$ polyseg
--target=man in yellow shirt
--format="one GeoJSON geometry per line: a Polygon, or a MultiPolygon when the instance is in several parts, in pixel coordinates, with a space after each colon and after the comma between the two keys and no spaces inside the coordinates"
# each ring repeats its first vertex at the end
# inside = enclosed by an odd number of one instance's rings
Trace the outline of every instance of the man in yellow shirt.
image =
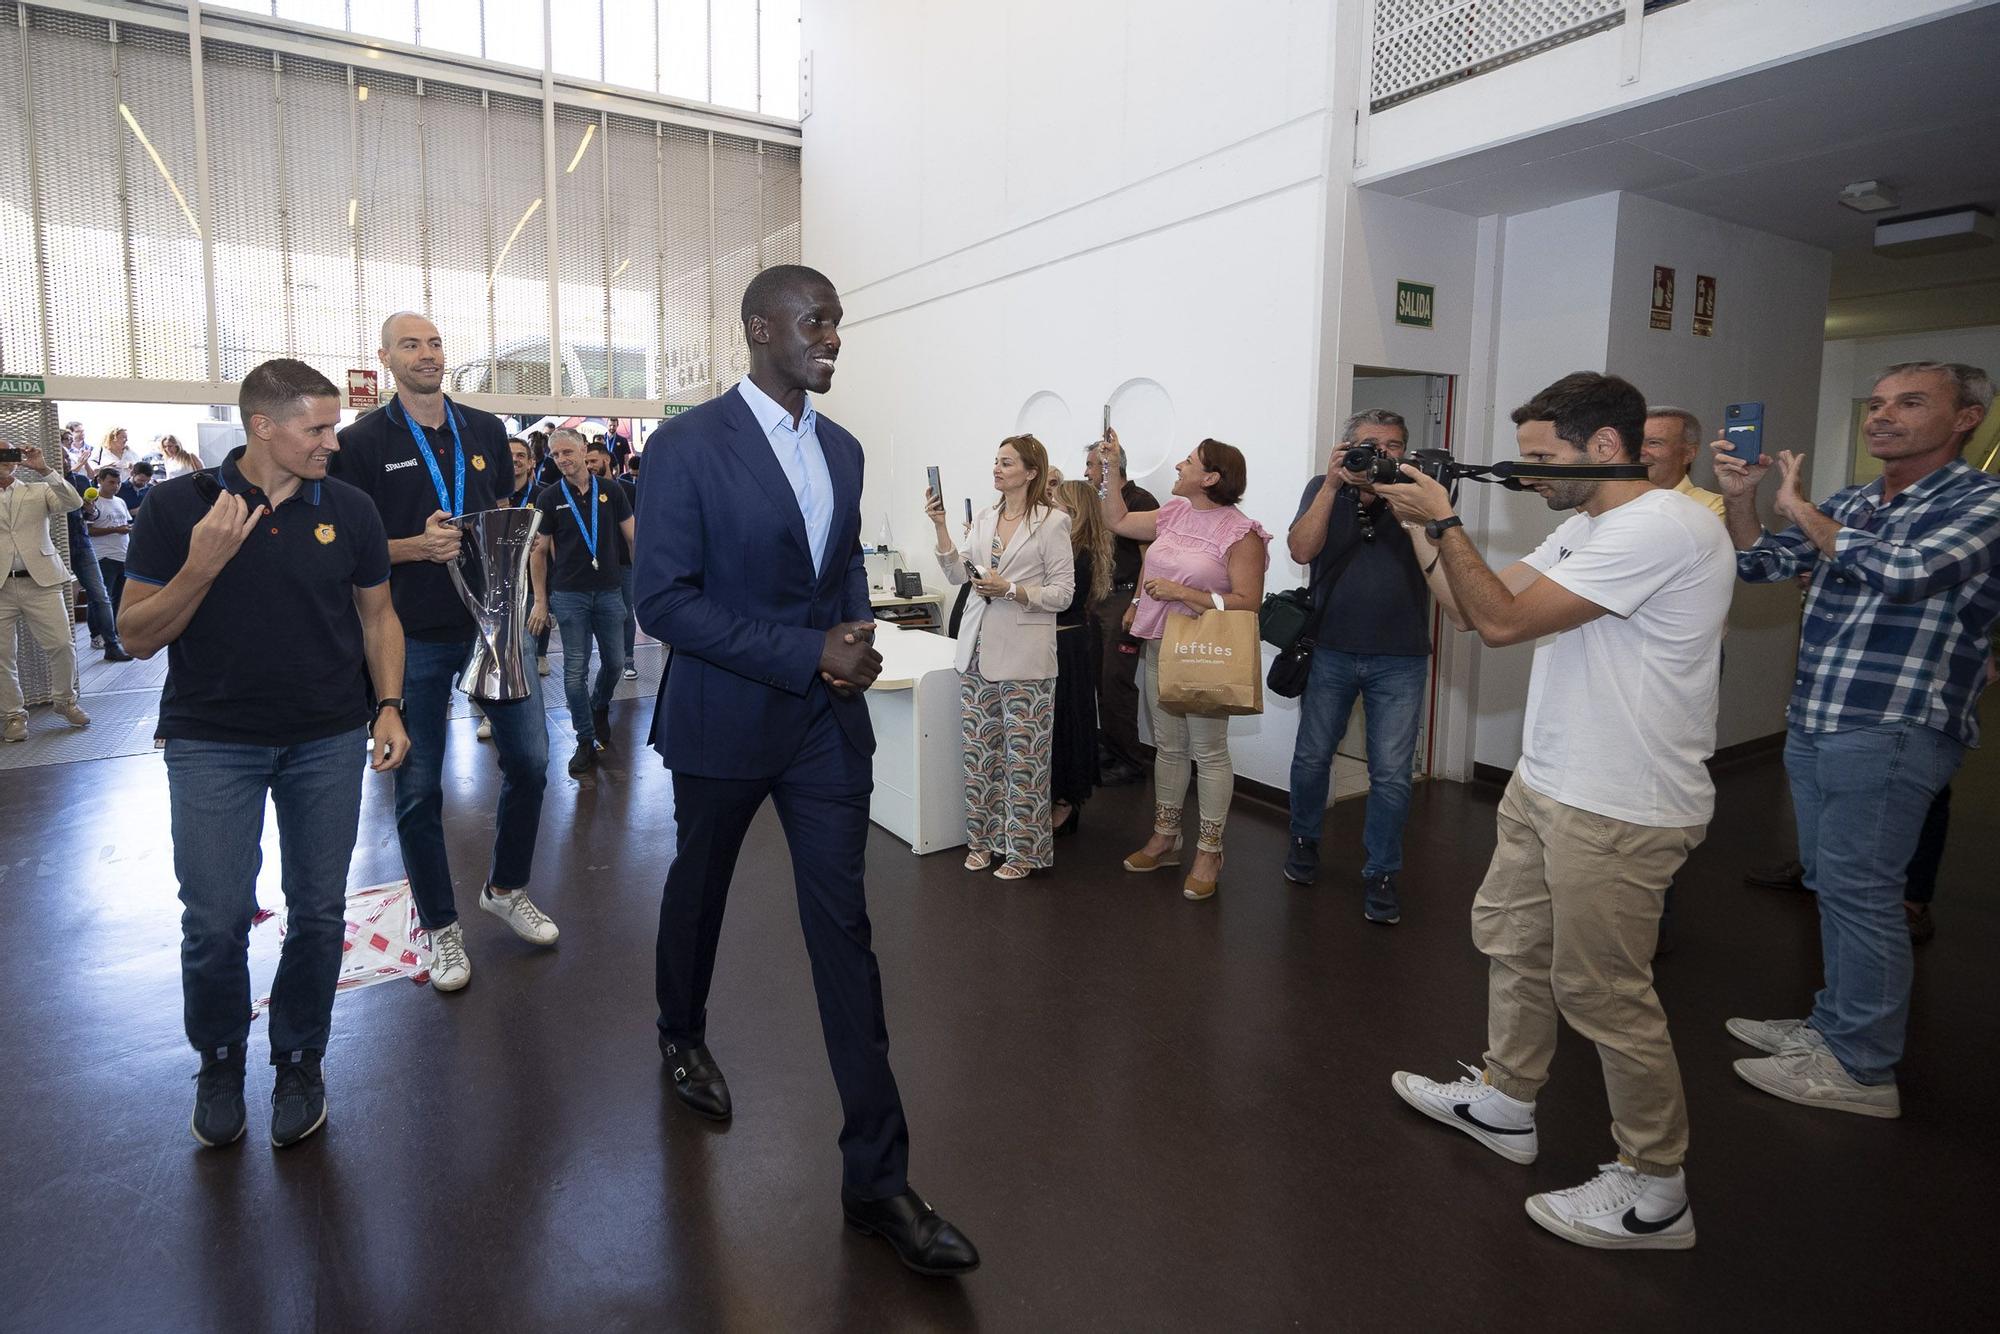
{"type": "Polygon", "coordinates": [[[1649,477],[1655,486],[1680,492],[1705,505],[1720,518],[1725,510],[1721,494],[1694,485],[1688,473],[1702,439],[1700,422],[1694,414],[1678,407],[1649,407],[1644,429],[1641,456],[1649,471],[1649,477]]]}

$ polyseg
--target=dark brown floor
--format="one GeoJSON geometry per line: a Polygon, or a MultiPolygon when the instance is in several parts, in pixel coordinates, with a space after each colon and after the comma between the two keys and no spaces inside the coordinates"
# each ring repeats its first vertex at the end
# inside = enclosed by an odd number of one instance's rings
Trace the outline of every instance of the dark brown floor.
{"type": "MultiPolygon", "coordinates": [[[[1466,906],[1491,845],[1492,791],[1441,783],[1420,787],[1410,826],[1404,924],[1389,930],[1362,922],[1350,849],[1311,892],[1282,883],[1283,821],[1262,809],[1239,814],[1219,900],[1193,906],[1167,876],[1131,877],[1116,862],[1145,832],[1144,791],[1125,787],[1092,804],[1056,878],[1006,887],[875,834],[871,892],[897,1069],[914,1129],[914,1181],[982,1247],[985,1269],[961,1284],[921,1280],[839,1225],[836,1117],[777,823],[766,811],[743,858],[713,999],[711,1041],[734,1087],[738,1117],[721,1132],[670,1107],[653,1042],[650,958],[658,887],[670,848],[669,782],[650,760],[578,789],[555,746],[537,895],[565,932],[552,954],[522,948],[461,889],[476,977],[454,997],[396,982],[342,997],[336,1008],[327,1132],[280,1156],[261,1140],[269,1067],[252,1066],[252,1137],[225,1152],[200,1151],[185,1130],[194,1062],[179,1032],[177,926],[161,764],[153,755],[2,774],[5,1046],[0,1051],[0,1327],[38,1330],[805,1330],[1746,1329],[1928,1327],[1986,1308],[1980,1279],[1999,1239],[1992,1121],[2000,769],[1989,750],[1961,777],[1935,943],[1922,951],[1901,1122],[1793,1109],[1735,1081],[1724,1017],[1802,1014],[1817,975],[1816,919],[1806,897],[1739,887],[1740,868],[1789,847],[1789,815],[1775,756],[1725,773],[1713,834],[1681,878],[1680,950],[1659,969],[1692,1101],[1690,1181],[1702,1241],[1692,1253],[1603,1254],[1556,1241],[1525,1218],[1526,1194],[1580,1183],[1611,1150],[1593,1053],[1569,1034],[1541,1106],[1542,1160],[1519,1168],[1405,1109],[1387,1085],[1398,1066],[1444,1077],[1483,1048],[1483,969],[1467,937],[1466,906]]],[[[447,782],[461,886],[475,885],[495,781],[469,721],[454,726],[447,782]]],[[[371,781],[353,884],[399,876],[385,781],[371,781]]],[[[1328,847],[1356,848],[1362,809],[1348,802],[1332,817],[1328,847]]],[[[620,754],[635,753],[645,705],[619,705],[620,754]]]]}

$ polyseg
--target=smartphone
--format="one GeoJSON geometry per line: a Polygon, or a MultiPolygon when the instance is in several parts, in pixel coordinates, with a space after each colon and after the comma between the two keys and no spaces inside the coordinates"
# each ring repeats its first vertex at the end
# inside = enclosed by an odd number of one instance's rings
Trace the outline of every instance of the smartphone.
{"type": "Polygon", "coordinates": [[[929,489],[932,495],[937,498],[940,505],[943,505],[940,471],[938,467],[933,466],[926,469],[929,489]]]}
{"type": "Polygon", "coordinates": [[[1111,428],[1110,415],[1110,406],[1107,402],[1102,408],[1101,439],[1107,439],[1111,428]]]}
{"type": "Polygon", "coordinates": [[[0,463],[19,463],[23,461],[24,455],[22,450],[17,448],[0,448],[0,463]]]}
{"type": "Polygon", "coordinates": [[[1763,452],[1764,405],[1760,402],[1728,404],[1725,410],[1724,435],[1729,453],[1746,464],[1756,465],[1763,452]]]}
{"type": "Polygon", "coordinates": [[[966,498],[965,503],[966,524],[969,528],[974,522],[974,513],[973,502],[970,498],[966,498]]]}
{"type": "Polygon", "coordinates": [[[963,563],[969,578],[975,581],[984,577],[984,572],[976,565],[967,558],[963,563]]]}

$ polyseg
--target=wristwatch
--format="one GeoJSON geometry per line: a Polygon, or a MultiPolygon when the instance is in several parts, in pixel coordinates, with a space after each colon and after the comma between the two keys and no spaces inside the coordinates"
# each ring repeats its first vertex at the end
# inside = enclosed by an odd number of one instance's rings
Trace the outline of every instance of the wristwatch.
{"type": "Polygon", "coordinates": [[[1463,519],[1454,514],[1441,519],[1427,522],[1424,526],[1424,530],[1427,537],[1433,544],[1439,541],[1445,531],[1455,527],[1463,527],[1463,519]]]}
{"type": "Polygon", "coordinates": [[[376,701],[374,708],[374,714],[378,716],[384,708],[393,708],[398,712],[399,716],[405,714],[405,700],[400,697],[386,697],[376,701]]]}

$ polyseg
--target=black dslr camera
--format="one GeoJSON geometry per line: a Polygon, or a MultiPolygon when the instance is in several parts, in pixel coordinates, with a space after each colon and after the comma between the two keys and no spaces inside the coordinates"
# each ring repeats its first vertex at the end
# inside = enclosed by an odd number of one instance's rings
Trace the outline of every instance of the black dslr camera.
{"type": "Polygon", "coordinates": [[[1470,475],[1446,450],[1421,449],[1408,452],[1403,459],[1398,460],[1372,445],[1357,445],[1347,448],[1343,458],[1343,469],[1349,472],[1366,472],[1368,485],[1400,484],[1407,480],[1400,471],[1401,464],[1407,463],[1423,474],[1447,486],[1459,476],[1470,475]]]}

